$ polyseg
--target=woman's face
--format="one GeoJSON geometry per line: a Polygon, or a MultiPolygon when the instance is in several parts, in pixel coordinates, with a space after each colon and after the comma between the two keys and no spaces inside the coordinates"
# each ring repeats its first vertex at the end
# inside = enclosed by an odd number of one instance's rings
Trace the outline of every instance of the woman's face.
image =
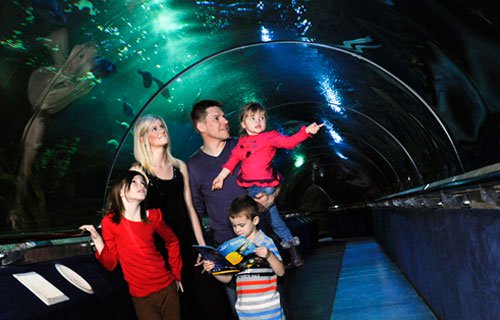
{"type": "Polygon", "coordinates": [[[153,147],[160,146],[164,146],[168,144],[169,143],[168,136],[167,128],[166,128],[161,120],[157,119],[152,123],[152,124],[148,131],[147,136],[148,141],[152,148],[153,147]]]}
{"type": "Polygon", "coordinates": [[[147,186],[144,177],[138,174],[138,175],[134,176],[128,189],[129,190],[125,190],[124,195],[125,193],[125,198],[130,202],[137,202],[139,203],[145,200],[147,193],[147,186]]]}

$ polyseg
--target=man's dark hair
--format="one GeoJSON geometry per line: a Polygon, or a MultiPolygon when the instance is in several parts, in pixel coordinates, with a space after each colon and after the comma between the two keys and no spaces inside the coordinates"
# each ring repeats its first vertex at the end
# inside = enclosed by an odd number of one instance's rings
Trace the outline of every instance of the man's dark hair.
{"type": "Polygon", "coordinates": [[[218,101],[214,100],[201,100],[193,105],[190,115],[191,122],[193,126],[197,131],[196,124],[201,121],[205,120],[207,115],[207,111],[206,110],[211,107],[222,107],[222,103],[218,101]]]}

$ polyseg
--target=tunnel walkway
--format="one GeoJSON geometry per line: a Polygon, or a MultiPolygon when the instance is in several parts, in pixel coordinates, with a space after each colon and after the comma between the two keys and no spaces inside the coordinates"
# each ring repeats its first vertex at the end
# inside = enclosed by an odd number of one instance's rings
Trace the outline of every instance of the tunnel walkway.
{"type": "Polygon", "coordinates": [[[290,289],[289,303],[294,320],[321,319],[341,320],[372,319],[404,319],[424,320],[436,318],[411,285],[373,239],[363,239],[349,242],[337,241],[320,241],[319,246],[302,267],[291,271],[287,281],[290,289]]]}

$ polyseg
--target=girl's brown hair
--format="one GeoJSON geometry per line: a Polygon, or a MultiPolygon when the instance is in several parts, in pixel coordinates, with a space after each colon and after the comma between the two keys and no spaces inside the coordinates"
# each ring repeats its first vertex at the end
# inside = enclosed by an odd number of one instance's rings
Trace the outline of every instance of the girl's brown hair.
{"type": "MultiPolygon", "coordinates": [[[[253,113],[260,112],[264,113],[264,114],[267,119],[267,114],[266,110],[264,106],[258,103],[254,102],[251,102],[246,104],[240,109],[239,118],[239,123],[241,124],[249,113],[253,113]]],[[[247,134],[244,128],[240,127],[240,136],[242,136],[247,135],[247,134]]]]}
{"type": "MultiPolygon", "coordinates": [[[[133,179],[135,177],[138,175],[142,177],[146,183],[147,180],[146,177],[141,173],[137,171],[131,170],[119,176],[114,182],[107,197],[106,206],[106,214],[111,214],[113,215],[111,219],[114,223],[118,224],[120,222],[125,208],[121,196],[121,191],[124,187],[125,192],[129,190],[133,179]]],[[[141,213],[141,220],[144,222],[149,222],[145,208],[144,201],[140,203],[141,213]]]]}

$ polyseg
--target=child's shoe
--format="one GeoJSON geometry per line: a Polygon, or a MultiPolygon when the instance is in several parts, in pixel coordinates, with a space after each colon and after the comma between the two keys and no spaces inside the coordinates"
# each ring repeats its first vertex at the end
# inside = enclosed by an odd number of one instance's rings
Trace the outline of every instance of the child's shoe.
{"type": "Polygon", "coordinates": [[[290,246],[290,247],[288,250],[288,251],[290,255],[291,263],[294,267],[298,267],[302,266],[304,262],[298,249],[297,246],[290,246]]]}
{"type": "Polygon", "coordinates": [[[280,244],[283,248],[288,249],[292,246],[299,246],[300,244],[300,239],[296,236],[291,239],[287,241],[286,240],[282,240],[280,243],[280,244]]]}

